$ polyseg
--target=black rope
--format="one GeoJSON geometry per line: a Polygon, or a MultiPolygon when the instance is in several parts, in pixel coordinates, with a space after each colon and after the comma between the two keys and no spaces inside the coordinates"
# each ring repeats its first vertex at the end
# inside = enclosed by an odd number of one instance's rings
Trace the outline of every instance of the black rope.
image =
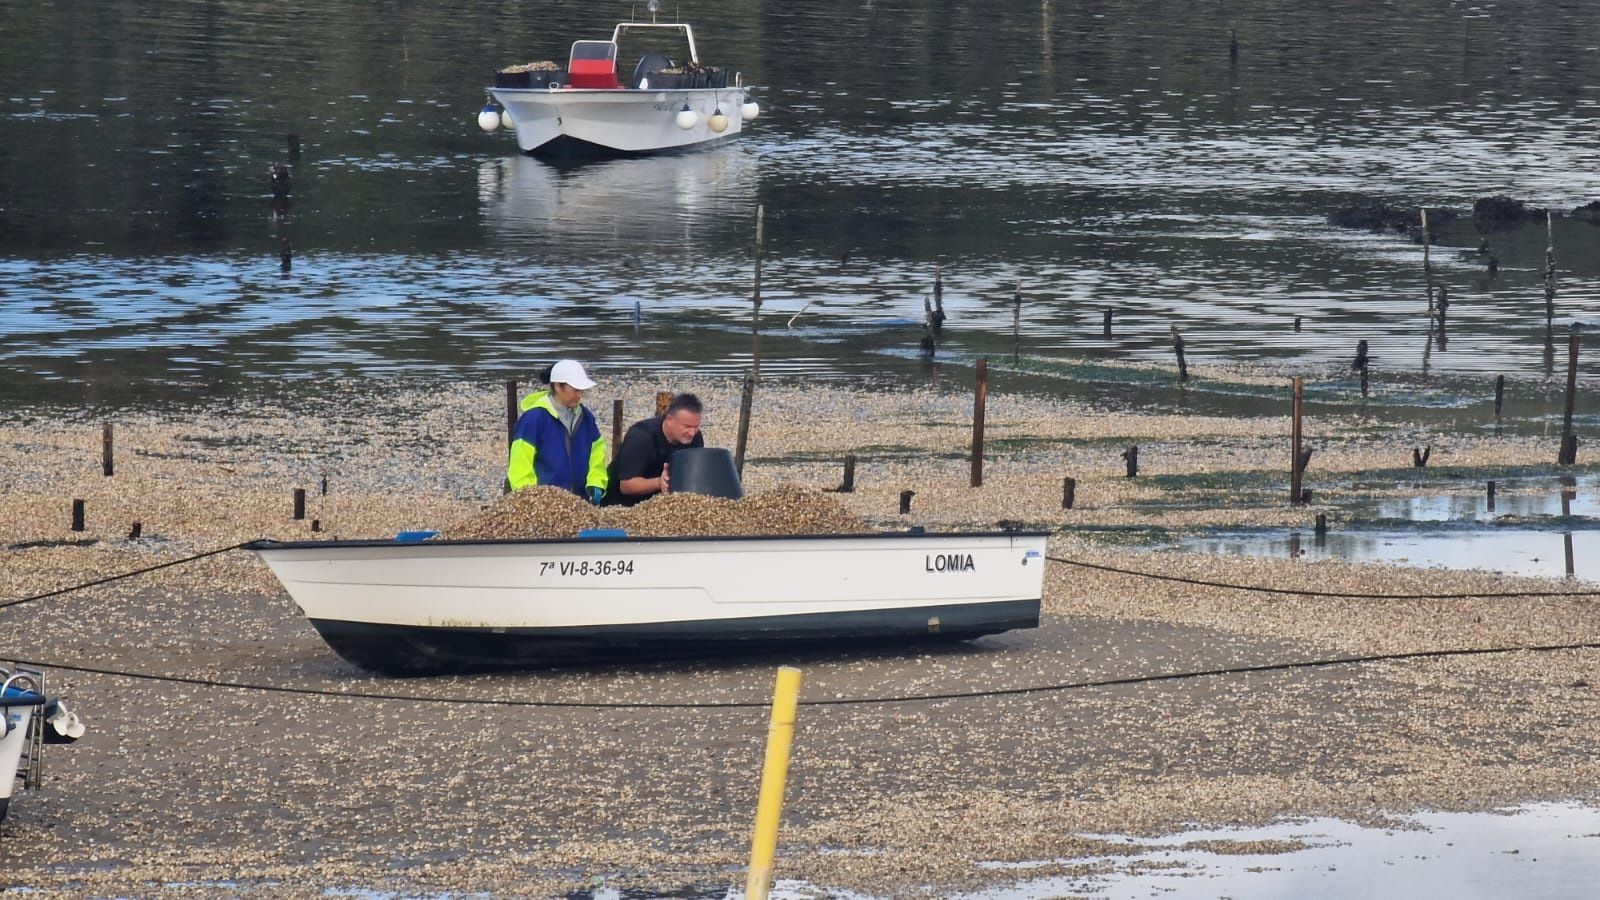
{"type": "Polygon", "coordinates": [[[1084,568],[1151,579],[1208,587],[1273,594],[1373,600],[1394,600],[1504,598],[1571,597],[1593,597],[1600,593],[1595,591],[1540,591],[1484,592],[1448,594],[1372,594],[1268,587],[1236,584],[1147,572],[1091,563],[1054,556],[1046,556],[1049,560],[1084,568]]]}
{"type": "MultiPolygon", "coordinates": [[[[1445,649],[1365,655],[1196,670],[1012,688],[885,697],[799,700],[801,706],[842,706],[881,705],[1022,695],[1108,687],[1128,686],[1240,674],[1267,673],[1368,663],[1530,652],[1551,652],[1600,649],[1600,642],[1445,649]]],[[[17,659],[21,665],[140,680],[336,698],[509,707],[593,709],[745,709],[768,708],[768,702],[594,702],[529,700],[440,696],[421,696],[358,691],[340,691],[134,672],[96,667],[17,659]]]]}
{"type": "Polygon", "coordinates": [[[31,596],[0,602],[0,609],[16,606],[100,585],[170,567],[179,565],[242,548],[252,542],[243,542],[236,544],[207,551],[181,559],[170,561],[131,571],[31,596]]]}

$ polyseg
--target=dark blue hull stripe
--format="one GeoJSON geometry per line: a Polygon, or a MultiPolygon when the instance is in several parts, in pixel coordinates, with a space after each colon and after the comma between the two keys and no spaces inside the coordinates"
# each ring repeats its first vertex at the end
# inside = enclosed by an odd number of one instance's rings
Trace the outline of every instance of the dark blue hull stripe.
{"type": "Polygon", "coordinates": [[[312,619],[311,623],[338,654],[359,667],[384,674],[403,675],[656,658],[678,658],[751,653],[845,643],[900,643],[917,639],[959,640],[1039,625],[1039,599],[879,610],[672,622],[545,628],[460,628],[399,625],[312,619]]]}

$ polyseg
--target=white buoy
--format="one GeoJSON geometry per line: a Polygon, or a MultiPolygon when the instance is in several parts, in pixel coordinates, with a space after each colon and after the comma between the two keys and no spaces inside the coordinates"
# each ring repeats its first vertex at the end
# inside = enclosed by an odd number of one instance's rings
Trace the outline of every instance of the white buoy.
{"type": "Polygon", "coordinates": [[[694,128],[699,122],[699,116],[690,108],[686,101],[682,108],[676,115],[675,119],[677,126],[684,130],[689,130],[694,128]]]}
{"type": "Polygon", "coordinates": [[[718,106],[708,120],[708,126],[712,132],[720,134],[724,132],[728,126],[728,118],[718,106]]]}
{"type": "Polygon", "coordinates": [[[501,121],[501,117],[492,105],[486,105],[480,112],[477,119],[478,125],[483,131],[492,133],[500,127],[501,121]]]}
{"type": "Polygon", "coordinates": [[[508,109],[503,109],[500,114],[500,121],[501,127],[511,130],[516,130],[516,123],[508,109]]]}
{"type": "Polygon", "coordinates": [[[756,119],[760,112],[760,107],[755,101],[747,99],[741,106],[740,111],[742,120],[748,121],[756,119]]]}

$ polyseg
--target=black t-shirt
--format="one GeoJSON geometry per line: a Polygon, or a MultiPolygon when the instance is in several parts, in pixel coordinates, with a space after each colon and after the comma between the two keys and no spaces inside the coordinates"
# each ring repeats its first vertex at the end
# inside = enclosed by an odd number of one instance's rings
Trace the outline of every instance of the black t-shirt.
{"type": "Polygon", "coordinates": [[[655,493],[640,495],[624,495],[620,486],[622,481],[633,478],[658,478],[673,452],[684,447],[704,447],[703,433],[697,432],[690,445],[673,444],[667,440],[662,427],[663,417],[658,416],[635,423],[627,431],[608,468],[608,484],[606,503],[630,506],[652,497],[655,493]]]}

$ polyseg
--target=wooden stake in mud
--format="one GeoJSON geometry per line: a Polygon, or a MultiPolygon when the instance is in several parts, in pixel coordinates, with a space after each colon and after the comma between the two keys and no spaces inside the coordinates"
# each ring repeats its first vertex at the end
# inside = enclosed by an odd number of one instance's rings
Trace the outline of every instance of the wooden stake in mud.
{"type": "Polygon", "coordinates": [[[81,499],[74,499],[72,502],[71,513],[71,530],[75,532],[81,532],[85,530],[85,501],[81,499]]]}
{"type": "Polygon", "coordinates": [[[293,520],[304,520],[306,512],[306,493],[304,488],[295,488],[293,491],[293,520]]]}
{"type": "Polygon", "coordinates": [[[1496,508],[1496,482],[1490,479],[1487,483],[1487,510],[1493,512],[1496,508]]]}
{"type": "Polygon", "coordinates": [[[1301,464],[1303,431],[1302,426],[1303,400],[1303,379],[1296,376],[1292,382],[1291,468],[1291,505],[1297,505],[1301,502],[1302,492],[1303,469],[1301,464]]]}
{"type": "Polygon", "coordinates": [[[1175,324],[1171,324],[1171,331],[1177,362],[1179,378],[1180,382],[1186,382],[1188,378],[1185,356],[1185,343],[1177,329],[1175,324]]]}
{"type": "Polygon", "coordinates": [[[519,416],[518,385],[515,380],[509,380],[505,382],[506,396],[506,412],[507,442],[508,446],[514,441],[517,421],[519,416]]]}
{"type": "Polygon", "coordinates": [[[1076,480],[1072,477],[1064,477],[1063,482],[1062,509],[1069,509],[1073,508],[1075,501],[1076,480]]]}
{"type": "Polygon", "coordinates": [[[134,521],[131,526],[128,538],[130,540],[140,539],[142,533],[142,522],[134,521]]]}
{"type": "Polygon", "coordinates": [[[1131,478],[1136,477],[1138,472],[1138,455],[1139,449],[1136,444],[1131,446],[1120,455],[1126,460],[1126,477],[1131,478]]]}
{"type": "Polygon", "coordinates": [[[1576,389],[1579,348],[1579,333],[1575,327],[1569,337],[1569,361],[1563,419],[1562,442],[1558,461],[1560,465],[1575,465],[1578,439],[1573,432],[1573,420],[1576,389]]]}
{"type": "Polygon", "coordinates": [[[1108,308],[1103,312],[1103,335],[1108,338],[1112,336],[1112,332],[1113,310],[1108,308]]]}
{"type": "Polygon", "coordinates": [[[899,497],[899,514],[904,515],[909,514],[911,510],[912,498],[916,492],[913,490],[902,490],[899,497]]]}
{"type": "Polygon", "coordinates": [[[110,477],[114,474],[113,424],[107,421],[103,424],[102,437],[102,464],[103,476],[110,477]]]}
{"type": "Polygon", "coordinates": [[[1301,327],[1302,317],[1296,316],[1294,320],[1294,332],[1301,332],[1302,328],[1301,327]]]}
{"type": "Polygon", "coordinates": [[[1319,537],[1325,537],[1328,529],[1327,524],[1327,517],[1325,513],[1318,513],[1315,519],[1314,534],[1319,537]]]}
{"type": "Polygon", "coordinates": [[[668,391],[657,391],[655,401],[655,416],[664,416],[673,396],[672,392],[668,391]]]}
{"type": "Polygon", "coordinates": [[[934,310],[932,321],[932,332],[935,337],[942,336],[942,324],[946,317],[942,301],[942,267],[936,264],[935,273],[935,282],[933,293],[934,310]]]}
{"type": "Polygon", "coordinates": [[[613,401],[612,415],[613,421],[611,450],[614,458],[620,445],[622,437],[622,425],[624,414],[624,404],[622,399],[618,398],[613,401]]]}
{"type": "Polygon", "coordinates": [[[741,478],[745,459],[753,398],[756,381],[756,376],[753,371],[745,377],[741,399],[735,456],[736,470],[741,478]]]}
{"type": "Polygon", "coordinates": [[[1497,428],[1502,415],[1505,387],[1505,376],[1501,374],[1496,377],[1494,407],[1494,414],[1497,424],[1497,428]]]}
{"type": "Polygon", "coordinates": [[[853,454],[848,454],[844,457],[843,480],[837,492],[844,493],[852,493],[854,489],[855,472],[857,457],[853,454]]]}
{"type": "Polygon", "coordinates": [[[987,388],[987,359],[979,359],[976,364],[975,390],[971,460],[970,486],[974,488],[981,487],[983,479],[984,427],[987,388]]]}

